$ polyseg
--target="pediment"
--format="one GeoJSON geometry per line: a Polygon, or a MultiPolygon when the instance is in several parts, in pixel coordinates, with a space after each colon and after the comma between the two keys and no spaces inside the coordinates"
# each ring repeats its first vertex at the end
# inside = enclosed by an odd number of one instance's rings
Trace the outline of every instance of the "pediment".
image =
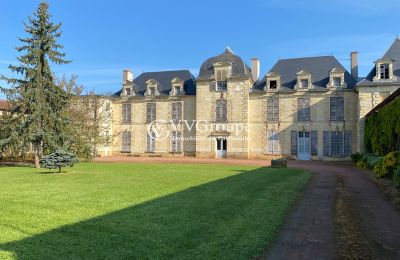
{"type": "Polygon", "coordinates": [[[295,74],[299,76],[311,75],[312,74],[308,71],[306,70],[302,70],[298,72],[295,74]]]}
{"type": "Polygon", "coordinates": [[[182,84],[184,81],[181,79],[177,77],[175,77],[172,81],[171,79],[171,83],[174,84],[182,84]]]}

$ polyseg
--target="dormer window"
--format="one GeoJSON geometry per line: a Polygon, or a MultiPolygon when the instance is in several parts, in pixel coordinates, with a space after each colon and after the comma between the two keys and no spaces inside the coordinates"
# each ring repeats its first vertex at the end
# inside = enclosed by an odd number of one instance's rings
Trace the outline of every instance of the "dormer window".
{"type": "Polygon", "coordinates": [[[327,88],[330,88],[334,89],[338,88],[342,88],[346,86],[344,79],[345,70],[341,68],[333,68],[329,73],[329,83],[327,84],[327,88]]]}
{"type": "Polygon", "coordinates": [[[380,67],[380,79],[389,79],[389,64],[381,64],[380,67]]]}
{"type": "Polygon", "coordinates": [[[295,89],[302,90],[310,89],[312,87],[311,80],[311,73],[305,70],[301,70],[300,72],[296,73],[297,77],[297,84],[295,85],[295,89]]]}
{"type": "Polygon", "coordinates": [[[183,91],[184,81],[177,77],[171,81],[171,83],[172,87],[170,92],[170,96],[179,96],[184,95],[184,89],[183,91]]]}
{"type": "Polygon", "coordinates": [[[128,88],[124,91],[126,91],[126,95],[129,96],[131,95],[131,90],[132,89],[128,88]]]}
{"type": "Polygon", "coordinates": [[[385,58],[384,58],[376,61],[376,75],[373,79],[373,81],[382,80],[394,80],[395,78],[395,76],[393,74],[393,64],[395,61],[391,59],[385,58]]]}
{"type": "Polygon", "coordinates": [[[146,80],[147,88],[145,95],[148,96],[158,96],[159,94],[158,87],[158,83],[157,81],[153,79],[149,79],[147,82],[146,80]]]}
{"type": "Polygon", "coordinates": [[[274,72],[271,72],[266,75],[266,83],[265,90],[275,91],[279,89],[280,87],[280,76],[278,73],[274,72]]]}
{"type": "Polygon", "coordinates": [[[231,64],[227,62],[219,62],[215,64],[214,65],[214,78],[216,83],[215,84],[215,90],[218,91],[227,91],[227,79],[230,77],[231,73],[231,64]]]}

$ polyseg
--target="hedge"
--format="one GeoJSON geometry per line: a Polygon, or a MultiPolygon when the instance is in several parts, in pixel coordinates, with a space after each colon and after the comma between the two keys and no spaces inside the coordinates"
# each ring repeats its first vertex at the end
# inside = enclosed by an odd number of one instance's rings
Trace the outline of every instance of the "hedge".
{"type": "Polygon", "coordinates": [[[365,146],[367,151],[379,155],[385,155],[391,151],[400,150],[400,99],[396,99],[391,103],[387,105],[381,109],[377,112],[367,117],[366,121],[365,130],[365,146]]]}

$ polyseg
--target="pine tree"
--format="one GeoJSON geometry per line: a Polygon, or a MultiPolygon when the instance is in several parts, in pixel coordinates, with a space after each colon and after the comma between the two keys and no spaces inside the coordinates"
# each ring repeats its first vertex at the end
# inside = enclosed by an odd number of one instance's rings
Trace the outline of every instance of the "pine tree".
{"type": "Polygon", "coordinates": [[[56,41],[61,35],[60,28],[62,24],[55,24],[50,21],[51,16],[48,12],[48,4],[42,1],[34,13],[33,17],[29,17],[28,22],[24,24],[25,30],[28,35],[26,38],[19,38],[23,45],[15,49],[22,54],[18,58],[18,65],[10,65],[9,68],[13,73],[19,74],[20,78],[11,78],[0,75],[0,79],[6,81],[11,87],[1,87],[0,90],[7,95],[7,99],[12,103],[12,110],[8,123],[12,133],[6,138],[0,141],[0,145],[5,146],[21,142],[27,145],[32,145],[36,168],[40,167],[40,158],[44,151],[48,153],[55,151],[65,143],[67,138],[64,134],[67,122],[65,114],[64,107],[68,102],[69,96],[65,91],[56,84],[50,66],[52,64],[65,64],[71,62],[64,58],[66,53],[59,51],[64,47],[56,41]]]}

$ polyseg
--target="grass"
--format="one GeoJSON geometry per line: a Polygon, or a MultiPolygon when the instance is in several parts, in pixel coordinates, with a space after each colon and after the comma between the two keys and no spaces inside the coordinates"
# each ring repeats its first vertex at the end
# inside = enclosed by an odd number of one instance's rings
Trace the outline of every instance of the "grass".
{"type": "Polygon", "coordinates": [[[95,164],[78,164],[62,174],[39,174],[44,171],[23,167],[0,167],[0,259],[158,259],[162,258],[203,259],[213,258],[226,259],[251,258],[260,254],[274,241],[287,214],[302,188],[310,176],[307,172],[293,169],[277,169],[240,166],[203,165],[95,164]]]}

